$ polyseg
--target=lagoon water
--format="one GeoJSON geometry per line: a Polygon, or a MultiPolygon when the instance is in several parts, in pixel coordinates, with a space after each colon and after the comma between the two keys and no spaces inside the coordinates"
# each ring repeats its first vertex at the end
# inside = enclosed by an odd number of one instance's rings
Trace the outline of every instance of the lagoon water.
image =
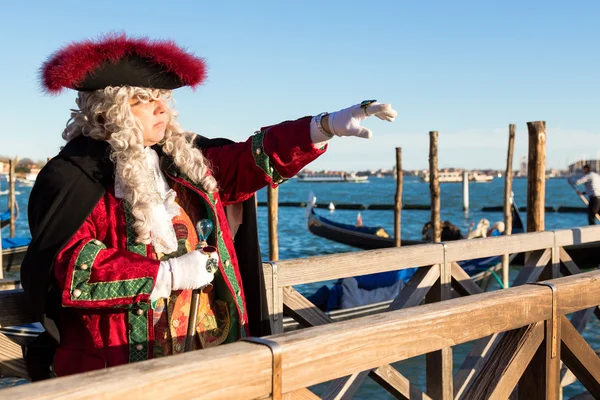
{"type": "MultiPolygon", "coordinates": [[[[279,201],[284,202],[306,202],[310,191],[316,195],[319,203],[394,204],[395,182],[391,177],[377,178],[372,176],[367,183],[300,183],[293,179],[281,185],[279,191],[279,201]]],[[[492,222],[503,220],[502,212],[482,212],[481,207],[502,206],[503,200],[504,180],[500,178],[488,183],[470,183],[470,212],[463,213],[462,183],[441,184],[441,218],[457,225],[465,235],[470,223],[485,217],[492,222]]],[[[279,259],[288,259],[355,251],[360,250],[315,236],[306,230],[305,208],[279,207],[279,259]]],[[[546,205],[555,207],[562,206],[583,207],[583,203],[564,179],[551,179],[546,181],[546,205]]],[[[402,210],[402,237],[408,239],[419,239],[423,224],[429,220],[430,212],[418,210],[402,210]]],[[[403,204],[429,204],[429,186],[416,178],[404,176],[403,204]]],[[[548,212],[545,217],[545,230],[576,227],[588,224],[586,214],[548,212]]],[[[424,356],[394,364],[407,378],[424,390],[424,356]]],[[[363,225],[380,225],[393,234],[393,210],[361,210],[363,225]]],[[[17,197],[20,211],[17,226],[17,235],[28,235],[27,212],[27,201],[32,187],[17,185],[17,197]]],[[[356,398],[365,399],[384,399],[393,398],[368,378],[358,392],[356,398]]],[[[267,207],[259,207],[258,212],[260,244],[264,260],[268,258],[267,207]]],[[[585,339],[596,349],[600,348],[600,324],[597,318],[593,318],[584,332],[585,339]]],[[[331,211],[324,209],[319,211],[335,221],[354,224],[358,211],[342,210],[331,211]]],[[[513,183],[516,204],[523,207],[526,203],[527,183],[525,179],[515,179],[513,183]]],[[[454,347],[454,357],[455,373],[471,347],[470,343],[454,347]]],[[[565,399],[583,391],[583,386],[577,383],[564,389],[565,399]]],[[[300,285],[297,289],[304,294],[312,293],[320,284],[300,285]]],[[[258,201],[266,201],[266,192],[263,188],[258,194],[258,201]]],[[[0,210],[5,208],[7,196],[0,196],[0,210]]],[[[324,385],[318,385],[314,390],[318,392],[323,390],[324,385]]],[[[511,277],[516,276],[517,270],[511,270],[511,277]]],[[[6,187],[6,180],[0,186],[6,187]]],[[[7,235],[6,228],[2,234],[7,235]]]]}

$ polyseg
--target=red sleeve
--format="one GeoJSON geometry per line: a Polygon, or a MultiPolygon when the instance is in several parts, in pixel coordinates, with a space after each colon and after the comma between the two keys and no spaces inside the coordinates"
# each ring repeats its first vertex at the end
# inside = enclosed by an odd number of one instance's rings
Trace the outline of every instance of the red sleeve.
{"type": "Polygon", "coordinates": [[[89,216],[83,224],[59,253],[54,263],[54,275],[62,292],[62,306],[67,307],[100,308],[126,307],[139,302],[148,302],[157,276],[160,261],[130,251],[107,247],[103,242],[97,239],[97,231],[93,216],[89,216]]]}
{"type": "Polygon", "coordinates": [[[318,149],[314,146],[310,137],[310,123],[312,116],[293,121],[288,121],[275,125],[263,128],[253,136],[246,141],[218,147],[202,149],[205,156],[211,163],[213,173],[219,185],[219,196],[225,205],[243,201],[251,197],[255,192],[268,184],[274,187],[297,174],[302,168],[325,152],[328,146],[318,149]]]}

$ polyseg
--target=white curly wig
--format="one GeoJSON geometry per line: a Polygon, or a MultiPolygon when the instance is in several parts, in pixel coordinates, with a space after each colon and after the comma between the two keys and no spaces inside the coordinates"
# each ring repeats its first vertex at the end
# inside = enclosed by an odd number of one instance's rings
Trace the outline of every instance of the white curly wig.
{"type": "MultiPolygon", "coordinates": [[[[71,119],[62,135],[65,140],[69,141],[81,135],[108,142],[112,150],[110,156],[115,165],[115,175],[124,184],[125,198],[129,203],[135,220],[133,227],[137,235],[137,242],[150,244],[151,216],[152,207],[159,199],[152,182],[153,176],[146,163],[141,125],[131,112],[129,100],[135,98],[142,102],[161,99],[171,102],[171,91],[124,86],[119,87],[109,87],[91,92],[80,92],[76,100],[79,110],[72,110],[71,119]]],[[[210,167],[200,150],[194,147],[193,140],[196,135],[191,132],[185,132],[176,122],[177,113],[170,107],[166,107],[169,118],[164,137],[159,143],[166,154],[172,157],[176,166],[195,183],[211,193],[217,191],[217,182],[209,172],[210,167]]]]}

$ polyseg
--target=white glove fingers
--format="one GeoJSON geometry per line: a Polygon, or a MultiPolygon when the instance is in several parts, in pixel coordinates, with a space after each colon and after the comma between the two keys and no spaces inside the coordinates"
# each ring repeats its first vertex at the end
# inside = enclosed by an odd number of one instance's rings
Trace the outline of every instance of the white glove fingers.
{"type": "Polygon", "coordinates": [[[383,113],[379,113],[374,115],[381,120],[392,122],[395,120],[395,115],[383,113]]]}
{"type": "Polygon", "coordinates": [[[365,138],[371,138],[372,132],[368,129],[360,126],[360,122],[373,114],[380,119],[385,121],[392,122],[397,115],[396,111],[392,109],[391,105],[374,102],[364,108],[360,104],[329,114],[329,124],[331,132],[338,136],[355,136],[365,138]]]}
{"type": "Polygon", "coordinates": [[[397,115],[397,111],[393,110],[390,104],[373,103],[373,104],[367,107],[366,113],[369,115],[374,115],[383,120],[389,121],[393,121],[397,115]]]}
{"type": "Polygon", "coordinates": [[[384,104],[376,102],[372,103],[366,107],[361,107],[365,112],[366,116],[370,116],[382,111],[385,105],[385,104],[384,104]]]}

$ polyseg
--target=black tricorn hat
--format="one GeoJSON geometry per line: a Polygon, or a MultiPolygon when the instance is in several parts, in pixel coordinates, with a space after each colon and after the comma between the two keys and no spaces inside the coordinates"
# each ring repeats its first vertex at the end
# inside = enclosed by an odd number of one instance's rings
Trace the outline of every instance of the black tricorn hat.
{"type": "Polygon", "coordinates": [[[195,87],[203,82],[206,76],[206,66],[204,60],[189,53],[170,41],[156,41],[145,38],[129,38],[124,34],[105,36],[96,41],[86,41],[73,43],[57,51],[45,62],[41,69],[41,78],[44,89],[51,94],[58,94],[65,88],[81,91],[90,91],[102,89],[108,86],[133,86],[169,90],[185,86],[195,87]]]}

